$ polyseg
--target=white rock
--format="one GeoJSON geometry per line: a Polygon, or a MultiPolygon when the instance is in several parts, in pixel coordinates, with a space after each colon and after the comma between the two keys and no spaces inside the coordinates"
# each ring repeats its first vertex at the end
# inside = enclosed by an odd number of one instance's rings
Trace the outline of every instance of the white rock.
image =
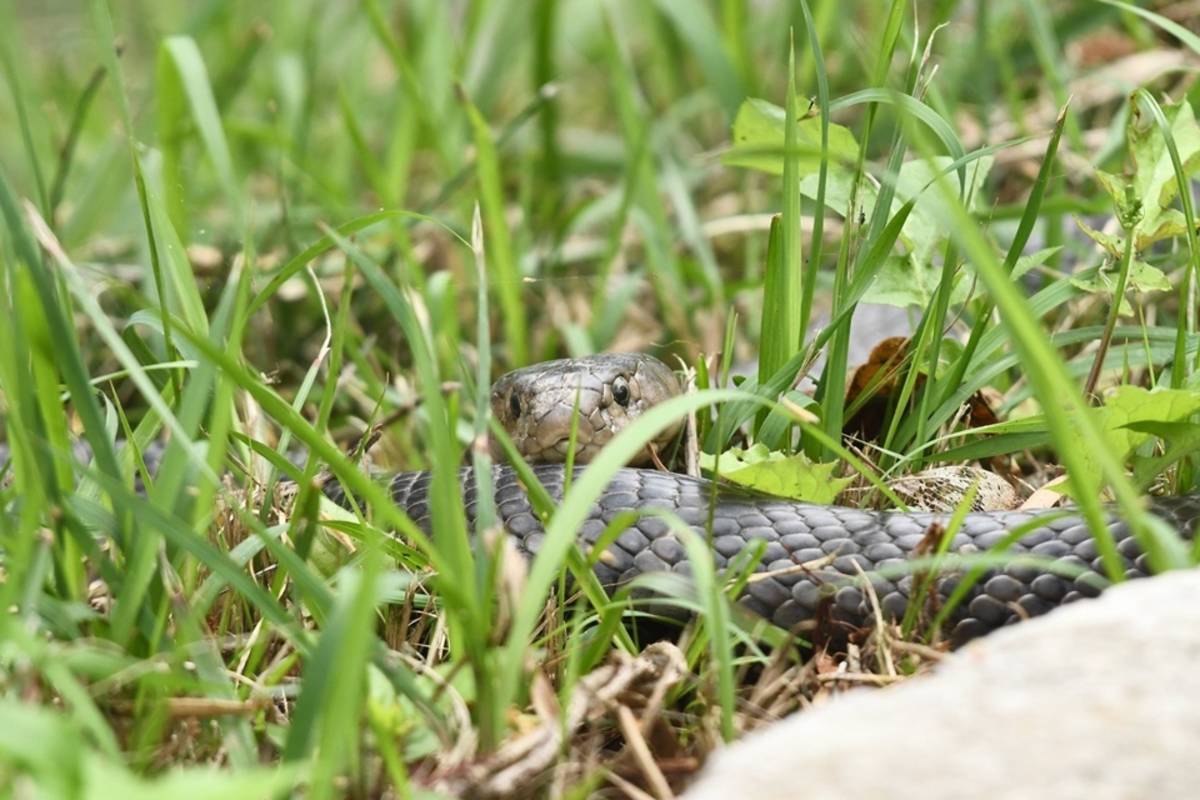
{"type": "Polygon", "coordinates": [[[1038,619],[998,631],[951,656],[932,673],[883,691],[857,690],[750,735],[717,754],[685,796],[686,800],[872,798],[927,800],[971,798],[1018,799],[1200,798],[1200,571],[1184,571],[1117,586],[1095,600],[1072,604],[1038,619]]]}

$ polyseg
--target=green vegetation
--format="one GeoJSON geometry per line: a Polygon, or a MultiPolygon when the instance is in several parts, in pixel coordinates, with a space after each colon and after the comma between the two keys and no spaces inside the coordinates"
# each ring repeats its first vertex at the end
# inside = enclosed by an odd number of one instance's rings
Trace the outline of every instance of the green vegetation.
{"type": "MultiPolygon", "coordinates": [[[[659,431],[695,411],[706,468],[828,503],[844,480],[874,486],[932,465],[981,461],[1040,485],[1063,467],[1113,578],[1122,574],[1100,519],[1105,498],[1120,504],[1159,569],[1192,565],[1200,553],[1141,510],[1140,494],[1200,488],[1200,254],[1191,186],[1200,158],[1193,63],[1200,50],[1188,4],[977,0],[870,3],[733,0],[360,0],[356,2],[180,0],[0,4],[0,437],[9,447],[0,503],[0,796],[79,797],[435,796],[501,779],[493,752],[532,730],[544,733],[549,762],[517,761],[510,790],[580,797],[603,786],[657,793],[682,783],[712,746],[829,688],[782,631],[746,618],[733,604],[755,554],[722,576],[699,537],[686,537],[696,588],[656,575],[643,583],[700,614],[674,635],[684,663],[676,664],[622,623],[647,611],[627,589],[608,599],[573,541],[579,524],[613,472],[659,431]],[[468,527],[457,478],[461,463],[485,464],[487,385],[500,371],[551,356],[644,349],[694,366],[700,391],[649,412],[573,483],[561,507],[533,492],[548,520],[545,545],[526,570],[468,527]],[[850,397],[851,319],[860,301],[907,308],[913,328],[896,379],[850,397]],[[361,467],[358,444],[383,422],[373,458],[386,469],[432,469],[433,531],[420,532],[361,467]],[[640,730],[628,704],[586,719],[599,677],[618,683],[637,671],[652,708],[640,730]],[[872,395],[886,399],[871,442],[842,436],[872,395]],[[338,480],[360,503],[352,513],[323,500],[316,479],[338,480]],[[984,392],[999,421],[971,427],[961,409],[984,392]],[[76,437],[95,453],[86,469],[70,456],[76,437]],[[142,453],[168,438],[153,476],[142,453]],[[282,455],[298,444],[311,455],[297,467],[282,455]]],[[[892,653],[882,635],[852,659],[852,670],[916,669],[914,650],[892,653]]],[[[483,502],[477,512],[485,534],[496,513],[483,502]]]]}

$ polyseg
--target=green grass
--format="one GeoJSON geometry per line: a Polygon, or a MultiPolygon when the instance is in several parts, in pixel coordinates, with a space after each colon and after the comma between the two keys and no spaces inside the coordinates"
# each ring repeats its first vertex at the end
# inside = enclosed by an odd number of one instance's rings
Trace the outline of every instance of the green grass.
{"type": "MultiPolygon", "coordinates": [[[[606,598],[573,540],[578,524],[614,470],[663,427],[693,411],[710,454],[751,440],[827,463],[886,494],[885,480],[935,464],[981,460],[1039,482],[1062,467],[1114,578],[1121,570],[1099,521],[1106,488],[1160,568],[1192,565],[1200,554],[1139,510],[1147,486],[1183,493],[1200,488],[1200,268],[1190,187],[1200,156],[1193,76],[1149,76],[1099,102],[1075,95],[1081,78],[1117,58],[1102,49],[1200,51],[1187,21],[1117,2],[957,1],[879,4],[548,0],[297,2],[93,0],[79,6],[21,1],[0,8],[0,437],[12,451],[0,498],[0,796],[204,796],[429,796],[427,775],[452,757],[473,763],[540,722],[565,715],[590,672],[644,647],[623,619],[654,614],[627,590],[606,598]],[[544,357],[640,348],[698,367],[699,393],[648,414],[573,483],[561,507],[533,492],[547,519],[547,542],[532,564],[517,568],[485,532],[495,510],[480,507],[480,532],[468,528],[456,476],[461,463],[485,466],[486,386],[500,372],[544,357]],[[851,317],[860,302],[882,298],[907,306],[914,331],[878,442],[844,441],[843,423],[865,400],[847,401],[851,317]],[[434,470],[432,531],[420,532],[360,466],[355,445],[385,421],[372,455],[383,468],[434,470]],[[969,429],[958,412],[981,389],[997,393],[998,425],[969,429]],[[316,479],[340,481],[359,505],[329,520],[316,479]],[[170,443],[152,480],[140,454],[165,435],[170,443]],[[72,439],[85,439],[97,457],[86,470],[69,457],[72,439]],[[295,478],[292,512],[262,489],[295,478]],[[793,388],[823,358],[814,395],[793,388]],[[311,454],[300,468],[280,457],[292,442],[311,454]]],[[[642,581],[697,614],[676,636],[689,673],[664,691],[652,743],[663,764],[679,764],[822,691],[785,632],[749,618],[729,601],[748,576],[716,573],[701,538],[687,537],[696,586],[655,575],[642,581]]],[[[628,780],[651,787],[612,715],[568,730],[556,757],[571,797],[628,780]]],[[[910,569],[950,564],[976,577],[1005,554],[964,561],[940,553],[910,569]]],[[[929,620],[908,619],[911,636],[935,635],[929,620]]]]}

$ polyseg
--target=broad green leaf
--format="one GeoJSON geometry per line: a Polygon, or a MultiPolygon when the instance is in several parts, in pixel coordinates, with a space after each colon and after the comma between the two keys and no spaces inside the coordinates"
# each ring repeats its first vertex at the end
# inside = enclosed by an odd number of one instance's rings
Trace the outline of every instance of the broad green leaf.
{"type": "Polygon", "coordinates": [[[1126,191],[1127,182],[1124,178],[1096,168],[1092,174],[1098,184],[1109,194],[1115,208],[1121,211],[1129,211],[1126,207],[1127,202],[1126,191]]]}
{"type": "MultiPolygon", "coordinates": [[[[933,301],[941,276],[940,266],[927,263],[923,265],[913,255],[897,256],[890,256],[881,267],[870,287],[863,296],[863,301],[905,307],[914,305],[927,306],[933,301]]],[[[1062,248],[1053,246],[1019,258],[1014,266],[1012,279],[1016,280],[1028,272],[1042,265],[1062,248]]],[[[968,299],[972,289],[971,274],[964,270],[960,270],[956,273],[950,297],[951,305],[960,305],[968,299]]]]}
{"type": "MultiPolygon", "coordinates": [[[[933,302],[942,274],[942,266],[934,261],[934,256],[944,250],[951,226],[946,204],[931,187],[937,173],[946,171],[954,161],[948,158],[935,158],[930,164],[922,160],[904,162],[898,176],[892,214],[904,203],[913,200],[914,206],[900,233],[900,238],[910,252],[904,256],[892,256],[883,264],[874,282],[862,297],[865,302],[881,303],[905,307],[912,305],[927,306],[933,302]]],[[[967,167],[969,197],[976,198],[993,162],[992,157],[982,157],[967,167]]],[[[968,271],[958,270],[949,303],[956,305],[965,302],[971,287],[968,271]]],[[[865,211],[870,216],[870,205],[865,211]]]]}
{"type": "MultiPolygon", "coordinates": [[[[1182,213],[1172,205],[1177,196],[1179,183],[1163,131],[1135,95],[1131,102],[1132,112],[1126,127],[1126,138],[1133,175],[1128,179],[1098,169],[1094,171],[1095,180],[1109,195],[1124,228],[1135,232],[1134,249],[1138,252],[1144,251],[1156,242],[1187,234],[1186,221],[1182,213]]],[[[1190,104],[1185,101],[1179,104],[1162,106],[1162,114],[1167,120],[1184,173],[1191,176],[1200,165],[1200,129],[1190,104]]],[[[1116,259],[1123,251],[1123,237],[1098,232],[1077,220],[1079,227],[1116,259]]]]}
{"type": "MultiPolygon", "coordinates": [[[[1144,215],[1137,227],[1139,231],[1157,231],[1161,226],[1161,220],[1178,192],[1178,183],[1164,136],[1152,117],[1143,112],[1138,102],[1134,101],[1126,131],[1128,146],[1134,169],[1133,186],[1135,196],[1142,202],[1144,215]]],[[[1171,132],[1185,173],[1192,174],[1200,163],[1200,128],[1189,103],[1185,101],[1175,105],[1163,105],[1162,110],[1170,124],[1171,132]]]]}
{"type": "MultiPolygon", "coordinates": [[[[902,308],[912,306],[927,306],[932,303],[940,280],[940,269],[930,264],[922,264],[912,255],[892,255],[886,259],[872,283],[863,296],[863,302],[893,305],[902,308]]],[[[963,279],[963,274],[961,270],[956,276],[950,299],[950,304],[961,304],[965,300],[971,284],[963,279]]]]}
{"type": "MultiPolygon", "coordinates": [[[[1127,288],[1136,292],[1159,291],[1167,291],[1171,289],[1170,282],[1161,270],[1143,261],[1134,259],[1130,265],[1127,288]]],[[[1086,277],[1075,277],[1070,280],[1073,285],[1091,293],[1114,293],[1117,283],[1117,272],[1115,268],[1100,268],[1086,277]]],[[[1127,297],[1122,297],[1120,313],[1127,316],[1134,312],[1127,297]]]]}
{"type": "MultiPolygon", "coordinates": [[[[784,163],[785,111],[780,107],[758,98],[751,98],[743,101],[733,124],[733,147],[722,157],[726,164],[754,169],[782,176],[784,163]]],[[[799,177],[814,176],[813,194],[815,194],[815,177],[820,165],[821,141],[821,121],[818,115],[801,118],[797,123],[797,168],[799,177]]],[[[829,156],[831,163],[830,175],[837,171],[835,165],[853,162],[858,152],[858,144],[852,132],[846,127],[830,123],[829,128],[829,156]]]]}
{"type": "MultiPolygon", "coordinates": [[[[933,262],[933,256],[942,251],[952,229],[948,207],[931,187],[936,174],[949,170],[956,161],[947,157],[935,157],[928,162],[921,160],[904,162],[897,177],[891,212],[894,216],[905,203],[912,201],[914,206],[898,236],[910,253],[906,256],[895,256],[882,266],[875,282],[863,295],[862,301],[889,304],[905,307],[915,304],[925,306],[931,303],[941,275],[941,266],[933,262]]],[[[831,169],[828,175],[825,200],[827,207],[845,216],[851,192],[851,178],[845,170],[831,169]]],[[[966,167],[968,196],[974,206],[993,163],[992,156],[981,156],[966,167]]],[[[865,217],[871,217],[877,196],[876,186],[866,182],[857,196],[865,217]]],[[[817,175],[809,174],[801,180],[801,193],[814,200],[817,193],[817,175]]],[[[950,302],[959,304],[965,300],[969,287],[961,273],[950,302]]],[[[1049,253],[1029,268],[1045,261],[1049,253]]]]}
{"type": "MultiPolygon", "coordinates": [[[[928,263],[933,254],[941,251],[953,228],[953,219],[949,206],[933,186],[934,181],[955,162],[950,157],[936,157],[927,161],[923,159],[905,162],[901,167],[892,208],[892,214],[906,201],[916,197],[916,204],[901,233],[901,239],[921,262],[928,263]]],[[[968,209],[977,208],[980,194],[994,161],[991,156],[983,156],[966,167],[967,183],[964,202],[968,209]]]]}
{"type": "Polygon", "coordinates": [[[1153,434],[1143,430],[1139,430],[1129,426],[1147,422],[1169,423],[1183,421],[1200,411],[1200,392],[1189,390],[1164,389],[1150,390],[1135,386],[1121,386],[1105,398],[1103,406],[1097,412],[1104,436],[1110,445],[1110,452],[1127,455],[1153,434]]]}
{"type": "Polygon", "coordinates": [[[1075,222],[1078,228],[1086,235],[1102,247],[1112,258],[1117,259],[1121,258],[1124,248],[1123,238],[1119,236],[1094,229],[1080,218],[1076,217],[1075,222]]]}
{"type": "Polygon", "coordinates": [[[1183,235],[1187,232],[1186,221],[1182,212],[1174,208],[1167,208],[1157,215],[1153,226],[1147,226],[1144,222],[1137,227],[1138,236],[1135,242],[1135,248],[1139,251],[1143,251],[1152,244],[1158,241],[1183,235]]]}
{"type": "MultiPolygon", "coordinates": [[[[887,304],[901,307],[916,306],[927,306],[933,301],[941,275],[940,266],[927,263],[923,265],[912,255],[889,257],[881,267],[870,287],[863,296],[864,302],[887,304]]],[[[1044,264],[1062,248],[1053,246],[1019,258],[1014,265],[1011,279],[1016,280],[1028,272],[1044,264]]],[[[964,270],[960,270],[956,273],[950,297],[951,305],[960,305],[968,299],[972,289],[971,274],[964,270]]]]}
{"type": "MultiPolygon", "coordinates": [[[[849,203],[852,186],[852,177],[848,170],[833,168],[828,171],[825,201],[826,207],[845,217],[849,203]]],[[[858,200],[866,215],[874,206],[877,194],[876,184],[867,181],[859,189],[858,200]]],[[[818,191],[818,175],[814,173],[806,176],[800,182],[801,194],[815,201],[818,191]]]]}
{"type": "Polygon", "coordinates": [[[1194,458],[1200,451],[1200,424],[1189,422],[1173,422],[1144,421],[1128,423],[1125,428],[1132,431],[1151,434],[1162,440],[1165,446],[1160,454],[1157,450],[1148,455],[1139,455],[1135,453],[1132,459],[1135,479],[1141,485],[1146,485],[1160,475],[1169,467],[1177,462],[1190,457],[1194,458]]]}
{"type": "MultiPolygon", "coordinates": [[[[1153,227],[1147,227],[1143,221],[1135,225],[1134,252],[1142,252],[1158,241],[1184,235],[1186,231],[1186,220],[1178,209],[1170,208],[1164,210],[1156,216],[1153,227]]],[[[1075,221],[1078,228],[1099,245],[1114,259],[1121,259],[1124,249],[1124,237],[1116,234],[1110,234],[1092,228],[1085,222],[1076,217],[1075,221]]],[[[1118,206],[1118,213],[1123,213],[1122,206],[1118,206]]]]}
{"type": "MultiPolygon", "coordinates": [[[[778,451],[771,451],[761,442],[747,449],[731,449],[720,455],[720,478],[755,490],[776,496],[816,503],[832,503],[843,488],[849,485],[853,478],[835,478],[832,473],[840,466],[837,462],[821,463],[811,461],[804,454],[788,455],[778,451]]],[[[706,453],[700,453],[700,466],[710,472],[717,466],[715,457],[706,453]]]]}
{"type": "MultiPolygon", "coordinates": [[[[891,210],[893,216],[904,203],[915,199],[913,211],[906,222],[900,238],[912,249],[919,248],[922,252],[939,250],[948,236],[948,215],[945,205],[929,187],[935,172],[948,172],[956,162],[948,157],[934,157],[932,169],[924,160],[907,161],[900,168],[891,210]]],[[[825,202],[827,207],[845,216],[851,192],[851,177],[846,170],[831,169],[828,176],[825,202]]],[[[979,190],[984,184],[994,161],[990,155],[982,155],[969,163],[965,168],[968,177],[967,190],[973,208],[978,202],[979,190]]],[[[878,193],[874,182],[866,182],[860,189],[857,199],[865,216],[871,217],[878,193]]],[[[814,200],[817,194],[817,176],[810,174],[801,180],[801,193],[814,200]]]]}

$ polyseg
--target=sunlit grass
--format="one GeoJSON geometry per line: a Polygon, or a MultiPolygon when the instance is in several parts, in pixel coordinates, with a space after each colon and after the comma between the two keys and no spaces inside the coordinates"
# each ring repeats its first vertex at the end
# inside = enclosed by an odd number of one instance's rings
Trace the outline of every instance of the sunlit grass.
{"type": "MultiPolygon", "coordinates": [[[[904,3],[871,10],[842,2],[401,2],[236,4],[92,0],[83,8],[0,7],[0,270],[0,414],[9,457],[0,503],[0,793],[95,797],[155,790],[256,798],[302,785],[311,796],[414,796],[439,759],[471,761],[568,709],[587,673],[645,645],[627,619],[657,614],[631,591],[606,597],[574,535],[613,473],[661,429],[694,412],[709,453],[751,436],[777,450],[831,462],[888,496],[885,480],[931,463],[988,460],[1038,481],[1063,466],[1114,578],[1121,575],[1100,521],[1106,487],[1161,567],[1188,565],[1196,556],[1141,512],[1137,492],[1155,483],[1183,493],[1197,489],[1196,411],[1150,425],[1129,453],[1116,447],[1104,390],[1124,384],[1197,392],[1195,208],[1187,191],[1200,141],[1167,117],[1194,85],[1154,78],[1133,99],[1063,110],[1081,67],[1071,54],[1107,24],[1141,49],[1200,45],[1170,20],[1114,1],[1087,14],[1020,1],[904,3]],[[485,502],[470,527],[458,483],[462,463],[486,467],[487,383],[501,371],[546,357],[612,349],[646,349],[698,368],[700,392],[653,410],[573,480],[561,504],[532,489],[548,529],[539,556],[519,569],[495,543],[485,502]],[[1181,229],[1110,267],[1086,238],[1065,232],[1072,212],[1098,228],[1122,212],[1078,161],[1123,176],[1130,101],[1166,142],[1159,185],[1174,184],[1181,229]],[[909,292],[913,337],[878,442],[843,440],[843,424],[867,399],[846,400],[854,310],[884,283],[909,292]],[[432,530],[422,533],[361,466],[354,446],[380,422],[379,467],[433,470],[432,530]],[[756,96],[781,108],[777,141],[764,133],[748,169],[723,162],[743,100],[756,96]],[[999,424],[972,430],[960,423],[963,404],[985,389],[1001,393],[999,424]],[[1163,272],[1171,291],[1146,291],[1131,275],[1140,261],[1163,272]],[[333,511],[318,482],[340,482],[357,506],[333,511]],[[1127,288],[1134,316],[1109,313],[1115,286],[1127,288]],[[153,472],[141,455],[164,436],[170,440],[153,472]],[[78,438],[95,454],[87,468],[70,456],[78,438]],[[794,390],[804,374],[818,379],[813,398],[794,390]],[[290,443],[307,451],[299,468],[284,457],[290,443]],[[286,475],[294,502],[271,496],[286,475]],[[1011,122],[1004,141],[979,132],[1011,122]]],[[[747,618],[733,602],[752,563],[719,575],[701,537],[686,537],[695,581],[652,575],[640,581],[696,614],[676,636],[690,674],[664,694],[677,756],[702,757],[714,743],[798,705],[796,691],[768,694],[773,680],[805,659],[785,632],[747,618]]],[[[621,749],[580,733],[554,755],[575,791],[604,782],[621,749]]],[[[976,576],[1006,556],[951,562],[976,576]]]]}

